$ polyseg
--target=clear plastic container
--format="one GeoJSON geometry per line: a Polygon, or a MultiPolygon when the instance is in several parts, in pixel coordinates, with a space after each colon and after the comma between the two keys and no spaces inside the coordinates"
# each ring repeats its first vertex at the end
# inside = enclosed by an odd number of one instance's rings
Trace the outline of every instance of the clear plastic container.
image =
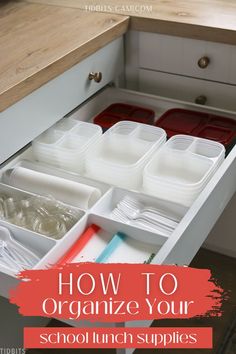
{"type": "Polygon", "coordinates": [[[190,206],[200,193],[212,177],[224,159],[225,153],[225,149],[222,144],[205,139],[198,138],[182,135],[176,135],[169,140],[153,157],[144,170],[143,183],[143,190],[147,193],[166,200],[183,204],[181,205],[190,206]]]}
{"type": "Polygon", "coordinates": [[[119,186],[124,188],[135,189],[140,189],[142,182],[142,173],[144,167],[151,157],[154,152],[166,141],[166,133],[162,129],[139,123],[123,121],[116,124],[105,133],[89,150],[86,160],[86,175],[110,184],[119,186]]]}
{"type": "Polygon", "coordinates": [[[94,143],[102,134],[102,129],[97,125],[90,123],[77,121],[70,118],[65,118],[33,141],[32,146],[33,153],[37,160],[43,162],[74,172],[80,173],[84,173],[84,164],[86,152],[90,145],[94,143]]]}
{"type": "Polygon", "coordinates": [[[0,204],[2,208],[0,215],[1,224],[4,226],[11,225],[15,225],[19,227],[50,238],[57,240],[61,238],[84,216],[85,212],[82,210],[63,203],[51,197],[47,197],[29,193],[0,183],[0,204]]]}

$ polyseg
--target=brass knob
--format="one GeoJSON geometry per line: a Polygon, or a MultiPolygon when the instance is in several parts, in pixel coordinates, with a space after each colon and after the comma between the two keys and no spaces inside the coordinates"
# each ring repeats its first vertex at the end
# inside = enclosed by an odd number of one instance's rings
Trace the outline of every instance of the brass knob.
{"type": "Polygon", "coordinates": [[[209,57],[205,56],[203,57],[202,57],[198,60],[198,64],[199,68],[203,69],[207,68],[210,62],[210,61],[209,57]]]}
{"type": "Polygon", "coordinates": [[[90,72],[88,78],[89,80],[93,80],[98,83],[101,82],[102,78],[102,73],[100,72],[90,72]]]}
{"type": "Polygon", "coordinates": [[[195,100],[195,103],[201,105],[205,105],[207,101],[207,97],[203,95],[198,96],[195,100]]]}

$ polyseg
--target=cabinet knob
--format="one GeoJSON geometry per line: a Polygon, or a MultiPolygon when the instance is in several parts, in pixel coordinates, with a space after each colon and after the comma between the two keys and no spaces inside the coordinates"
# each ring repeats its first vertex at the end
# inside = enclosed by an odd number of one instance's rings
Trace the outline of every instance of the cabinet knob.
{"type": "Polygon", "coordinates": [[[205,95],[201,95],[199,96],[195,99],[195,103],[201,105],[205,105],[207,101],[207,97],[205,95]]]}
{"type": "Polygon", "coordinates": [[[198,64],[199,68],[203,69],[207,68],[210,62],[210,61],[209,57],[205,56],[201,57],[198,61],[198,64]]]}
{"type": "Polygon", "coordinates": [[[102,78],[102,73],[100,72],[90,72],[88,78],[89,80],[93,80],[98,83],[101,82],[102,78]]]}

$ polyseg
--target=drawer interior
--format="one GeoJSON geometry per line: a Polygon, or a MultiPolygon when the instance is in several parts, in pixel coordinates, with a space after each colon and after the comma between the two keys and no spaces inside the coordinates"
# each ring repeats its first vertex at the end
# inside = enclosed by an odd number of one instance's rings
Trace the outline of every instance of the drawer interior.
{"type": "MultiPolygon", "coordinates": [[[[129,263],[131,253],[131,249],[135,250],[130,262],[141,261],[139,255],[145,254],[144,250],[145,246],[150,250],[151,261],[155,263],[168,263],[189,264],[235,191],[236,169],[236,147],[234,147],[212,178],[190,208],[156,198],[139,191],[122,189],[73,172],[69,172],[48,164],[43,163],[36,160],[30,146],[2,166],[0,177],[3,182],[3,177],[7,170],[17,167],[28,169],[37,173],[41,173],[65,179],[72,182],[77,182],[85,184],[92,188],[100,190],[100,197],[90,206],[81,208],[84,214],[60,240],[54,240],[1,220],[0,225],[6,226],[19,241],[38,253],[41,259],[34,268],[43,268],[55,264],[73,245],[90,225],[95,224],[110,235],[110,241],[118,231],[127,235],[127,244],[122,244],[122,261],[129,263]],[[166,211],[176,218],[177,222],[174,228],[169,234],[148,228],[146,219],[138,224],[131,222],[126,223],[122,220],[114,219],[112,212],[116,207],[127,195],[150,207],[166,211]],[[200,235],[195,236],[198,228],[200,235]],[[215,203],[220,200],[220,205],[215,203]]],[[[233,113],[207,107],[201,108],[196,105],[187,103],[115,88],[106,88],[67,116],[77,120],[91,122],[94,116],[113,103],[120,102],[140,105],[155,110],[156,120],[167,110],[171,108],[182,108],[222,115],[236,119],[233,113]]],[[[0,188],[11,189],[16,193],[24,193],[19,188],[6,186],[1,182],[0,188]]],[[[91,239],[91,257],[93,257],[93,252],[96,242],[91,239]]],[[[87,247],[86,259],[90,259],[90,247],[87,247]]],[[[73,203],[67,198],[66,203],[73,207],[77,207],[73,203]]],[[[0,267],[1,272],[13,275],[5,269],[0,267]]],[[[109,261],[120,259],[115,256],[109,261]]],[[[65,199],[60,201],[65,203],[65,199]]]]}

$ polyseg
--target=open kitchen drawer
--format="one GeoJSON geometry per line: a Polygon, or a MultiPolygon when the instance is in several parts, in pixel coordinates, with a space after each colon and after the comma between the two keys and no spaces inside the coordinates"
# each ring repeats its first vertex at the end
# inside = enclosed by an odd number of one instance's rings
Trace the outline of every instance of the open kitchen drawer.
{"type": "MultiPolygon", "coordinates": [[[[152,246],[155,253],[152,263],[163,264],[169,264],[188,265],[199,249],[236,190],[236,145],[231,151],[205,188],[189,209],[179,211],[183,217],[174,232],[168,237],[163,237],[151,232],[112,220],[107,213],[109,206],[120,199],[125,194],[134,194],[154,205],[160,202],[156,198],[144,195],[134,191],[126,191],[88,178],[37,162],[33,156],[31,145],[22,151],[2,165],[1,173],[18,164],[46,173],[52,174],[69,179],[73,181],[86,182],[92,186],[98,186],[102,193],[101,198],[90,208],[86,210],[84,215],[70,230],[63,238],[58,241],[51,240],[44,236],[40,236],[29,231],[25,231],[19,227],[4,223],[20,241],[32,248],[39,251],[41,259],[35,268],[44,268],[58,261],[62,256],[74,243],[89,224],[96,223],[106,230],[112,232],[120,231],[129,235],[133,245],[144,240],[152,246]]],[[[90,99],[66,116],[77,120],[92,121],[93,117],[111,103],[122,102],[141,105],[155,110],[157,119],[166,110],[175,107],[196,110],[200,110],[230,117],[235,119],[233,112],[228,112],[208,107],[201,107],[183,102],[116,88],[109,87],[98,92],[90,99]]],[[[9,288],[17,283],[17,279],[0,266],[0,295],[7,297],[9,288]]],[[[9,188],[1,184],[0,189],[9,188]]],[[[125,258],[129,263],[129,253],[125,258]]]]}

